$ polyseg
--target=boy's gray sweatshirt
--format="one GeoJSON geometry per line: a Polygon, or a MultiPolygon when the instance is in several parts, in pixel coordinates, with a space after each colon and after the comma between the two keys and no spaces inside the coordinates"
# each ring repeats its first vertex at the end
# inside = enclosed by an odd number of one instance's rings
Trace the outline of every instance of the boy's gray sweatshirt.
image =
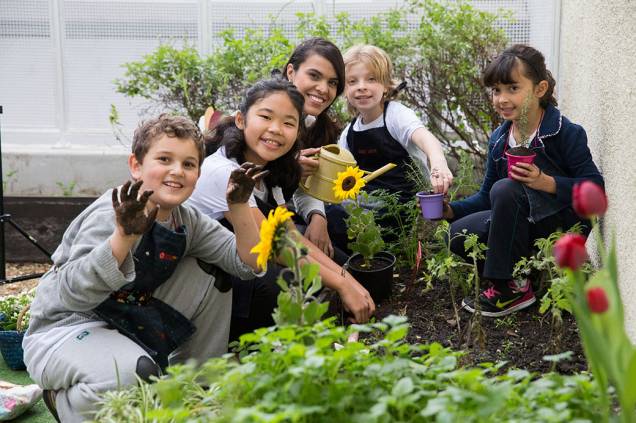
{"type": "MultiPolygon", "coordinates": [[[[52,256],[54,265],[40,280],[31,309],[30,321],[26,336],[47,331],[56,327],[76,325],[86,321],[99,319],[92,311],[112,293],[135,279],[133,259],[130,252],[120,268],[113,255],[109,240],[115,229],[115,215],[112,203],[112,190],[109,190],[75,218],[65,232],[61,243],[52,256]]],[[[177,225],[185,225],[187,238],[184,256],[191,256],[216,265],[225,271],[244,279],[254,278],[254,271],[241,261],[237,253],[235,236],[218,222],[202,214],[193,207],[182,205],[172,211],[177,225]]],[[[181,273],[188,270],[186,266],[179,266],[166,284],[185,277],[181,273]]]]}

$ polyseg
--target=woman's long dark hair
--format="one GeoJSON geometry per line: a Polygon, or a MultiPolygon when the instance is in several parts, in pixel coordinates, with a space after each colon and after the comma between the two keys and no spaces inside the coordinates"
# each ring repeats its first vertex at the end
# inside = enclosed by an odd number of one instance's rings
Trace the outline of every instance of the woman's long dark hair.
{"type": "MultiPolygon", "coordinates": [[[[313,54],[317,54],[329,61],[333,67],[336,73],[338,81],[335,100],[344,90],[345,82],[345,68],[343,58],[341,53],[337,46],[331,42],[323,38],[316,37],[305,40],[295,48],[287,63],[283,68],[282,73],[285,78],[287,78],[287,68],[290,63],[296,72],[304,61],[313,54]]],[[[304,127],[299,134],[299,138],[302,144],[302,148],[317,147],[329,144],[335,143],[339,134],[341,129],[329,115],[329,109],[333,101],[325,110],[316,117],[316,121],[308,128],[304,127]]]]}
{"type": "MultiPolygon", "coordinates": [[[[247,113],[254,103],[275,93],[280,92],[287,94],[298,113],[299,119],[299,130],[304,127],[302,118],[304,103],[304,97],[290,82],[281,78],[271,78],[273,79],[262,80],[257,82],[247,90],[239,109],[246,120],[244,124],[248,125],[247,118],[247,113]]],[[[271,172],[265,176],[265,182],[268,187],[279,186],[283,189],[286,199],[297,189],[301,174],[301,169],[297,159],[298,152],[300,148],[297,140],[287,153],[275,160],[268,163],[264,168],[271,172]]],[[[245,162],[244,152],[248,148],[244,135],[244,131],[236,127],[234,116],[229,116],[222,119],[213,132],[206,140],[206,153],[209,154],[224,145],[227,157],[236,159],[239,164],[245,162]]]]}
{"type": "Polygon", "coordinates": [[[540,100],[541,107],[546,108],[549,103],[557,107],[557,101],[554,95],[554,90],[556,82],[550,71],[546,67],[544,55],[534,48],[523,44],[516,44],[504,50],[500,55],[499,55],[488,65],[483,74],[483,80],[486,87],[493,87],[496,83],[510,84],[514,82],[512,78],[515,69],[520,65],[520,71],[524,76],[532,81],[535,85],[545,79],[548,83],[548,89],[544,95],[540,100]]]}

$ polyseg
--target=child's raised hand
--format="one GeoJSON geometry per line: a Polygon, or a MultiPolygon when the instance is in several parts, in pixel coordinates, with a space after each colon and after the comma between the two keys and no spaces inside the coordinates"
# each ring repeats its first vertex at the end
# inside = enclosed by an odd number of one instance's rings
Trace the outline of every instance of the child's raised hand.
{"type": "Polygon", "coordinates": [[[112,193],[112,201],[115,212],[117,224],[126,235],[140,235],[146,232],[150,228],[156,217],[159,207],[157,206],[146,215],[145,209],[149,198],[153,193],[153,190],[143,192],[141,196],[138,195],[143,182],[140,180],[131,185],[131,181],[127,181],[119,190],[115,188],[112,193]]]}
{"type": "Polygon", "coordinates": [[[264,177],[269,173],[269,170],[262,170],[263,166],[254,164],[250,162],[245,162],[238,168],[231,172],[226,193],[226,198],[228,205],[247,202],[253,191],[255,185],[264,177]]]}

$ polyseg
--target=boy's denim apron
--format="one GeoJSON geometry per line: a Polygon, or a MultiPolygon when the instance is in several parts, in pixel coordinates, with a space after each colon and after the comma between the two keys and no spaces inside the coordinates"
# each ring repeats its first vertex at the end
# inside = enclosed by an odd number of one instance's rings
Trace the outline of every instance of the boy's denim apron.
{"type": "Polygon", "coordinates": [[[103,320],[146,350],[156,363],[164,370],[168,364],[168,356],[197,330],[190,320],[169,305],[153,297],[152,292],[172,276],[185,251],[186,245],[185,226],[173,231],[155,222],[150,230],[143,237],[133,256],[135,263],[135,280],[114,293],[94,310],[103,320]]]}

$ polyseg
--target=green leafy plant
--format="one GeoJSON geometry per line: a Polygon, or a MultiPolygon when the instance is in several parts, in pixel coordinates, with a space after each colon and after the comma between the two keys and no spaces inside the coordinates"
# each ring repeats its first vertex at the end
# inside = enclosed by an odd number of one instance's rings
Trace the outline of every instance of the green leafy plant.
{"type": "Polygon", "coordinates": [[[485,161],[487,141],[492,130],[500,121],[491,104],[488,92],[481,79],[481,73],[493,55],[502,50],[508,42],[504,32],[496,21],[509,19],[509,15],[501,11],[496,15],[478,10],[467,1],[411,0],[409,4],[411,13],[417,17],[419,23],[409,38],[409,53],[396,56],[395,65],[402,78],[408,82],[404,92],[407,102],[421,112],[427,119],[427,127],[450,149],[449,154],[458,158],[456,145],[461,142],[464,148],[485,161]]]}
{"type": "Polygon", "coordinates": [[[314,296],[322,287],[319,272],[319,265],[307,262],[308,249],[302,244],[302,238],[296,230],[289,230],[289,220],[293,213],[280,206],[270,212],[267,218],[262,221],[260,231],[260,241],[251,251],[258,254],[257,265],[265,270],[270,259],[277,258],[285,265],[277,281],[281,289],[277,301],[277,306],[272,317],[277,325],[294,324],[301,325],[310,325],[318,321],[327,310],[329,303],[324,303],[314,296]]]}
{"type": "Polygon", "coordinates": [[[612,416],[611,421],[620,421],[626,423],[636,423],[636,386],[633,381],[636,380],[636,347],[631,341],[625,327],[623,306],[619,286],[615,243],[613,240],[609,250],[605,247],[598,221],[599,217],[605,214],[607,207],[607,199],[601,187],[588,181],[573,186],[573,208],[581,216],[591,220],[602,266],[590,275],[580,269],[582,265],[588,257],[585,247],[585,238],[576,234],[565,234],[554,244],[554,254],[557,264],[563,269],[573,288],[569,297],[589,366],[599,386],[604,414],[602,421],[608,422],[615,409],[611,402],[608,387],[613,387],[620,408],[618,416],[612,416]]]}
{"type": "Polygon", "coordinates": [[[285,266],[277,281],[281,289],[277,301],[277,307],[274,311],[273,316],[275,323],[280,326],[288,324],[311,325],[318,321],[326,312],[328,308],[328,302],[323,302],[321,297],[315,295],[322,289],[321,279],[319,275],[320,268],[318,264],[307,262],[308,250],[299,239],[292,234],[285,233],[280,239],[280,256],[285,266]]]}
{"type": "Polygon", "coordinates": [[[469,288],[473,282],[474,273],[470,271],[470,265],[450,251],[450,242],[444,240],[451,239],[450,234],[450,224],[446,221],[441,221],[436,229],[434,238],[436,239],[441,247],[437,249],[437,253],[426,259],[425,270],[423,278],[427,285],[423,293],[432,286],[433,281],[441,281],[448,284],[450,293],[450,300],[453,308],[455,319],[455,325],[461,338],[461,327],[457,297],[457,288],[461,286],[463,294],[467,294],[469,288]]]}
{"type": "Polygon", "coordinates": [[[598,387],[587,373],[568,376],[557,374],[538,375],[522,370],[503,370],[503,364],[484,363],[472,369],[458,366],[460,354],[436,344],[410,344],[405,341],[409,328],[405,318],[390,316],[379,322],[348,327],[335,326],[333,318],[318,322],[311,326],[292,325],[270,329],[263,328],[245,336],[255,345],[253,351],[237,360],[232,356],[210,360],[202,366],[184,365],[170,367],[168,376],[151,385],[142,384],[127,389],[125,393],[106,394],[96,421],[169,421],[252,422],[260,421],[301,422],[390,422],[457,421],[476,422],[509,421],[550,422],[598,421],[600,401],[598,387]],[[367,342],[346,342],[352,332],[373,333],[367,342]],[[133,420],[126,413],[133,411],[133,420]]]}
{"type": "MultiPolygon", "coordinates": [[[[563,328],[563,312],[572,313],[570,298],[574,289],[571,282],[556,264],[553,254],[554,243],[563,236],[563,232],[557,231],[547,237],[537,239],[534,244],[536,251],[534,255],[523,258],[515,264],[513,271],[513,278],[531,278],[539,288],[535,294],[541,296],[539,310],[541,314],[550,313],[552,320],[552,337],[554,349],[558,351],[559,343],[563,328]]],[[[582,228],[578,223],[569,229],[567,233],[581,233],[582,228]]],[[[581,271],[587,274],[592,273],[592,266],[588,263],[581,267],[581,271]]]]}
{"type": "Polygon", "coordinates": [[[78,182],[74,181],[70,181],[69,183],[65,183],[57,180],[56,184],[62,191],[63,196],[66,197],[70,197],[74,195],[75,188],[78,182]]]}
{"type": "Polygon", "coordinates": [[[418,244],[418,236],[422,229],[422,223],[419,217],[421,214],[417,206],[415,197],[409,201],[402,201],[398,193],[391,193],[385,190],[375,190],[370,194],[371,202],[383,205],[378,213],[381,217],[377,220],[380,222],[385,221],[390,222],[390,224],[382,225],[380,229],[381,236],[385,241],[385,248],[395,256],[400,266],[409,267],[415,267],[418,244]]]}
{"type": "Polygon", "coordinates": [[[115,80],[116,91],[129,97],[141,97],[147,101],[146,111],[163,111],[170,110],[187,115],[196,122],[204,113],[208,106],[215,106],[225,94],[214,61],[212,57],[205,58],[200,56],[196,48],[188,46],[179,49],[169,45],[161,45],[152,53],[144,56],[141,60],[124,64],[125,72],[122,78],[115,80]]]}
{"type": "MultiPolygon", "coordinates": [[[[3,330],[16,330],[18,317],[23,310],[31,304],[34,296],[34,290],[28,291],[30,292],[14,295],[8,295],[0,298],[0,327],[3,330]]],[[[23,315],[21,324],[23,329],[27,327],[29,322],[30,312],[26,311],[23,315]]]]}
{"type": "Polygon", "coordinates": [[[368,267],[375,254],[381,251],[385,248],[385,243],[382,238],[380,229],[376,222],[375,211],[371,208],[365,208],[363,204],[369,204],[369,196],[365,191],[361,191],[354,201],[346,203],[344,207],[348,215],[345,221],[347,228],[347,236],[352,241],[348,243],[348,247],[355,253],[359,253],[363,258],[364,262],[363,266],[368,267]]]}
{"type": "Polygon", "coordinates": [[[481,288],[479,281],[478,262],[483,261],[485,257],[484,253],[487,249],[487,246],[479,241],[477,234],[472,233],[465,236],[464,248],[472,262],[472,279],[474,290],[474,297],[475,311],[472,315],[467,333],[467,343],[471,343],[474,338],[473,344],[478,345],[481,349],[485,348],[485,343],[486,335],[481,323],[481,317],[479,297],[481,288]]]}
{"type": "MultiPolygon", "coordinates": [[[[449,149],[449,154],[456,157],[463,148],[484,159],[489,132],[499,123],[499,118],[493,109],[480,77],[480,72],[491,56],[506,44],[506,38],[497,20],[506,18],[504,13],[495,14],[479,11],[467,1],[425,0],[411,0],[403,7],[388,10],[369,19],[352,19],[345,13],[338,14],[333,22],[312,13],[298,15],[295,40],[288,38],[274,16],[268,31],[248,30],[240,38],[231,31],[221,32],[222,42],[208,57],[202,57],[191,45],[178,49],[172,46],[162,45],[141,60],[125,64],[125,74],[115,81],[117,91],[129,97],[140,97],[148,101],[146,109],[170,110],[187,114],[196,122],[208,106],[221,110],[235,110],[246,87],[284,65],[297,41],[310,36],[321,36],[334,40],[343,50],[356,43],[370,43],[385,49],[394,62],[396,78],[409,82],[403,94],[404,101],[421,115],[431,130],[449,149]]],[[[340,99],[331,108],[332,115],[341,123],[348,121],[344,100],[340,99]]]]}

